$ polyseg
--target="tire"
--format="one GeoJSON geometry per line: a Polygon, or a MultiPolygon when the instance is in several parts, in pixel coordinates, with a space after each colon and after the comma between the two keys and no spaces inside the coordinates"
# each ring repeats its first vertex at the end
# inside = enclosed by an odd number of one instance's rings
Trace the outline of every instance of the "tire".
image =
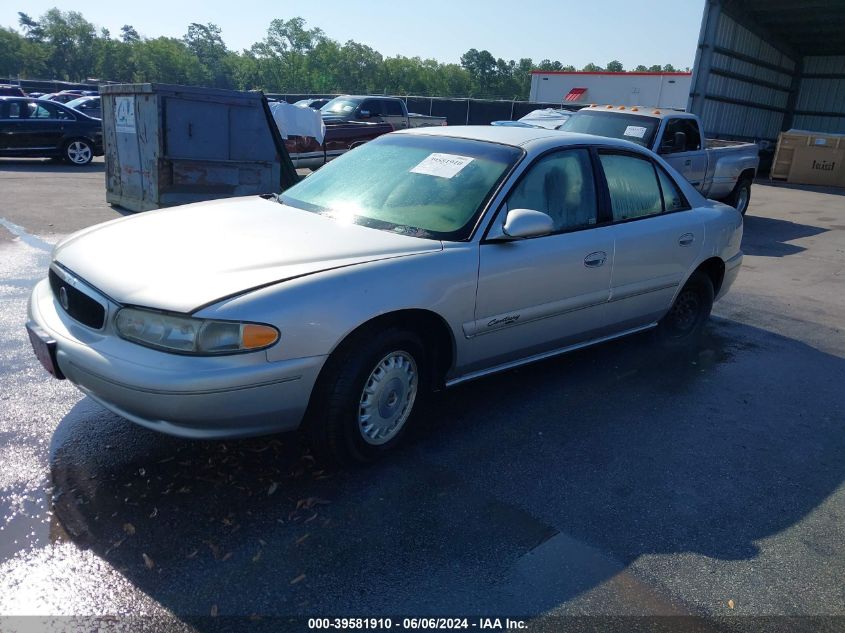
{"type": "Polygon", "coordinates": [[[399,327],[390,327],[382,331],[365,331],[344,342],[328,360],[313,393],[304,428],[307,442],[319,459],[343,464],[352,462],[365,463],[376,460],[396,447],[404,436],[429,389],[426,353],[422,340],[416,333],[399,327]]]}
{"type": "Polygon", "coordinates": [[[69,163],[78,166],[84,166],[90,164],[94,156],[94,152],[93,147],[90,142],[85,139],[79,138],[69,140],[63,148],[62,158],[69,163]]]}
{"type": "Polygon", "coordinates": [[[708,275],[699,270],[694,272],[677,296],[670,310],[659,322],[657,328],[657,336],[660,343],[668,347],[688,347],[697,343],[710,314],[714,300],[714,290],[712,281],[708,275]]]}
{"type": "Polygon", "coordinates": [[[750,203],[751,195],[751,191],[752,179],[745,177],[738,182],[730,196],[726,201],[729,205],[735,208],[744,216],[750,203]]]}

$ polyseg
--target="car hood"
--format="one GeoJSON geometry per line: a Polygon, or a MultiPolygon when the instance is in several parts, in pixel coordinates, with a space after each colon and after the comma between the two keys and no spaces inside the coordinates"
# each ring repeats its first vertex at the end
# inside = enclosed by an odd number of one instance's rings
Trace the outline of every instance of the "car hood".
{"type": "Polygon", "coordinates": [[[442,242],[398,234],[347,223],[280,204],[273,200],[251,197],[199,203],[144,213],[95,226],[75,234],[57,245],[53,257],[56,262],[119,303],[187,313],[220,299],[281,281],[331,269],[383,259],[442,250],[442,242]]]}

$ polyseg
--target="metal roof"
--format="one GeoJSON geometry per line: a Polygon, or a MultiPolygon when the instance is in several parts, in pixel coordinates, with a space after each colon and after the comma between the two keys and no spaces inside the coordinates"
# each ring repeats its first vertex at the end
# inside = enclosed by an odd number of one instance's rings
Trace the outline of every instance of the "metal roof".
{"type": "Polygon", "coordinates": [[[845,55],[845,0],[722,0],[725,11],[748,19],[741,20],[749,27],[755,26],[769,33],[801,56],[845,55]]]}

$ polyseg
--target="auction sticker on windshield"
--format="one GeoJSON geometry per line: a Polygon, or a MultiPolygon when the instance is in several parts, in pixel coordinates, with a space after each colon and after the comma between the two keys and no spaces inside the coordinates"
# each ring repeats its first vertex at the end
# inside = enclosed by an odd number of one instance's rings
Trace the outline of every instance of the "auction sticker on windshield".
{"type": "Polygon", "coordinates": [[[639,138],[643,138],[648,128],[640,126],[627,126],[624,132],[624,136],[639,138]]]}
{"type": "Polygon", "coordinates": [[[469,157],[440,153],[432,153],[422,161],[409,171],[412,173],[422,174],[446,178],[452,178],[456,175],[475,159],[469,157]]]}

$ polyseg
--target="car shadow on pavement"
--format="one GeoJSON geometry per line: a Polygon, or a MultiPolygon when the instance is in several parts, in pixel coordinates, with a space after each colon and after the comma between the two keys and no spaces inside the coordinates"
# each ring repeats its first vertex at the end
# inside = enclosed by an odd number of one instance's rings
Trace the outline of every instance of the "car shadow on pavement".
{"type": "Polygon", "coordinates": [[[794,240],[818,235],[830,231],[826,228],[798,223],[768,217],[747,215],[744,220],[744,228],[742,244],[742,249],[745,255],[772,257],[782,257],[806,251],[805,247],[788,243],[794,240]]]}
{"type": "MultiPolygon", "coordinates": [[[[480,380],[436,396],[409,442],[389,459],[368,467],[333,470],[316,464],[291,435],[227,442],[183,441],[140,429],[84,399],[60,422],[51,446],[54,511],[73,541],[93,551],[151,597],[203,631],[215,628],[209,613],[271,619],[289,615],[346,616],[544,614],[607,584],[644,556],[690,553],[704,556],[709,563],[755,560],[762,542],[806,519],[843,481],[842,401],[829,398],[844,384],[845,362],[794,340],[729,320],[713,319],[701,349],[690,355],[655,350],[650,336],[639,336],[480,380]]],[[[674,612],[676,597],[661,594],[662,606],[650,607],[629,582],[613,598],[641,609],[674,612]]]]}
{"type": "Polygon", "coordinates": [[[16,159],[2,158],[0,161],[0,172],[20,172],[29,173],[35,171],[39,173],[89,173],[104,172],[104,162],[95,158],[92,162],[86,165],[74,165],[57,160],[49,159],[16,159]]]}

